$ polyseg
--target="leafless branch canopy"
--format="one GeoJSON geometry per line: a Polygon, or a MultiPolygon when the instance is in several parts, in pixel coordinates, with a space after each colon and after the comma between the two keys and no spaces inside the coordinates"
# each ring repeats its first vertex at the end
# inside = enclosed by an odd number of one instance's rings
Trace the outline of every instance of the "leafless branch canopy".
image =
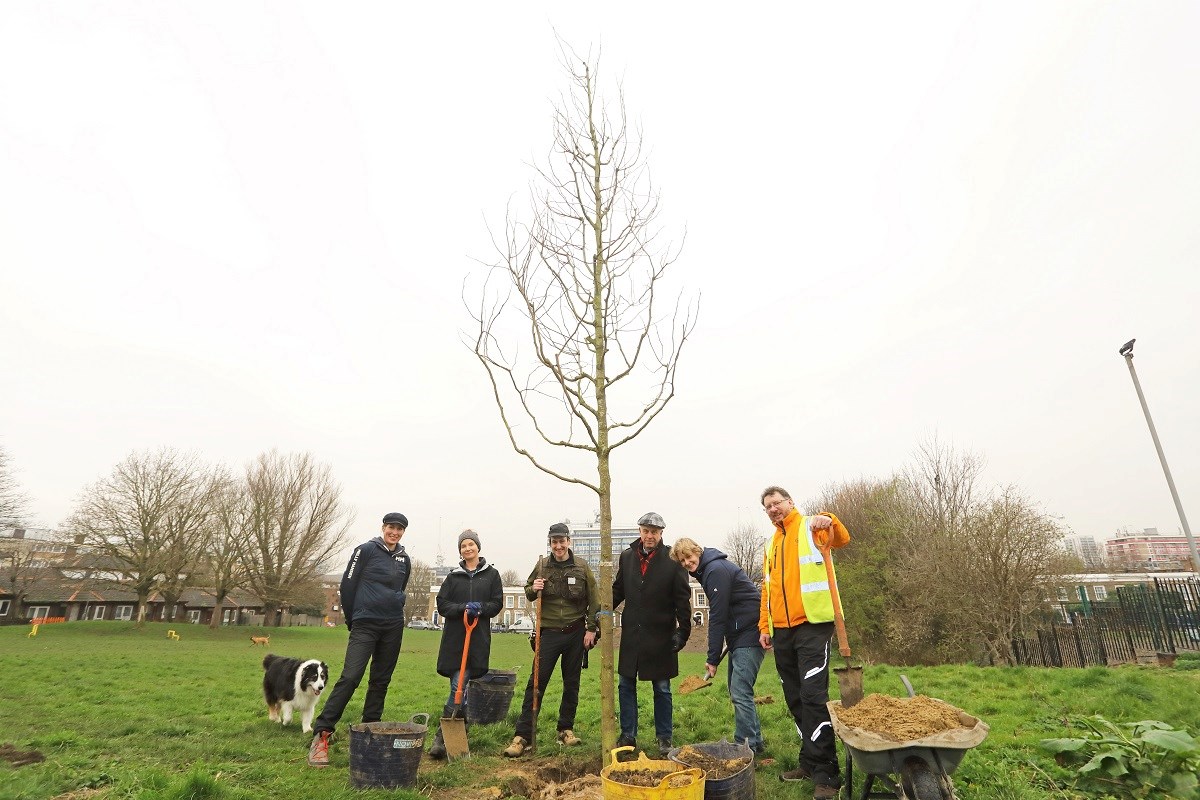
{"type": "Polygon", "coordinates": [[[572,88],[555,107],[553,143],[544,164],[537,166],[525,216],[508,210],[502,234],[492,233],[498,259],[490,263],[477,298],[465,300],[477,325],[469,343],[489,377],[500,413],[514,449],[543,471],[568,482],[586,485],[599,493],[600,486],[549,467],[528,447],[552,446],[606,454],[639,435],[673,398],[678,359],[695,323],[699,303],[685,303],[680,296],[664,297],[663,279],[679,250],[660,241],[659,200],[643,158],[640,135],[631,135],[621,91],[611,114],[598,95],[598,59],[582,58],[564,45],[562,55],[572,88]],[[525,351],[501,344],[512,337],[529,343],[525,351]]]}
{"type": "Polygon", "coordinates": [[[332,477],[330,466],[318,464],[308,453],[285,455],[272,451],[261,455],[246,468],[246,541],[243,559],[247,584],[266,604],[266,625],[274,624],[279,608],[290,604],[292,593],[328,569],[332,558],[343,545],[352,520],[341,500],[341,487],[332,477]]]}

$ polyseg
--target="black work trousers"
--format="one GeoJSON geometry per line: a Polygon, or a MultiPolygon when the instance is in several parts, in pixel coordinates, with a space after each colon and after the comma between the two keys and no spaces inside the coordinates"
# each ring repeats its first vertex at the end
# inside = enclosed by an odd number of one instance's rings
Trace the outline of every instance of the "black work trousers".
{"type": "Polygon", "coordinates": [[[773,632],[773,647],[777,673],[780,678],[788,707],[802,739],[798,765],[809,770],[815,784],[840,786],[840,773],[836,751],[836,739],[827,707],[828,702],[830,641],[834,631],[834,622],[822,623],[806,623],[790,628],[775,628],[773,632]]]}
{"type": "MultiPolygon", "coordinates": [[[[563,687],[559,710],[557,731],[574,729],[584,652],[583,638],[586,631],[582,624],[578,630],[568,633],[561,633],[546,629],[541,631],[538,679],[538,701],[539,709],[549,681],[553,675],[556,663],[561,659],[563,687]]],[[[533,676],[532,671],[524,695],[521,714],[516,726],[515,735],[532,741],[533,727],[533,676]]]]}
{"type": "Polygon", "coordinates": [[[370,672],[362,717],[362,722],[376,722],[381,721],[388,689],[401,647],[404,630],[403,620],[388,622],[380,620],[364,620],[355,622],[349,636],[343,669],[313,726],[315,734],[323,730],[333,732],[346,707],[360,683],[370,661],[370,672]]]}

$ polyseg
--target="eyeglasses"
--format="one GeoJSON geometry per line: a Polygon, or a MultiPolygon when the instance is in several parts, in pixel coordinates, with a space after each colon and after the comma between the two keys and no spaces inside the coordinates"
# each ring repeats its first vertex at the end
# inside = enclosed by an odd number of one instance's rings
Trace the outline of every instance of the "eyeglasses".
{"type": "Polygon", "coordinates": [[[772,510],[776,508],[784,506],[791,501],[785,499],[775,501],[768,503],[764,505],[764,511],[770,512],[772,510]]]}

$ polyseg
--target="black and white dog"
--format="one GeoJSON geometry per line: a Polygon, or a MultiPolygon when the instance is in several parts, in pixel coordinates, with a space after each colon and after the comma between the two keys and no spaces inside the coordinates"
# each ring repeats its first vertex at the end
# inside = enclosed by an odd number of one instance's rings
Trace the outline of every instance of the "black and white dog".
{"type": "Polygon", "coordinates": [[[320,660],[303,660],[269,654],[263,660],[264,675],[263,689],[270,720],[285,725],[291,722],[294,711],[300,711],[302,719],[302,728],[305,733],[311,733],[316,701],[328,683],[328,666],[320,660]]]}

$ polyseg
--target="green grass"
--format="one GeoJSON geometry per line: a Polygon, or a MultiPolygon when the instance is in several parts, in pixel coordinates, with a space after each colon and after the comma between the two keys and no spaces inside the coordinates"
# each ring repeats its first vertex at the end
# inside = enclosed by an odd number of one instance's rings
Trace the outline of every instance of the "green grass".
{"type": "MultiPolygon", "coordinates": [[[[295,721],[286,729],[268,721],[261,695],[262,647],[249,647],[250,628],[209,629],[177,624],[182,640],[167,640],[165,624],[150,624],[140,630],[125,622],[81,622],[42,627],[37,638],[27,638],[28,627],[0,627],[0,720],[4,720],[0,741],[45,753],[46,762],[17,768],[0,762],[0,800],[96,797],[144,800],[236,800],[265,797],[380,798],[398,796],[395,792],[353,790],[349,785],[346,726],[359,718],[363,686],[349,706],[326,770],[312,770],[304,764],[309,740],[295,721]]],[[[944,699],[986,720],[992,728],[988,739],[967,755],[953,777],[962,797],[974,800],[1026,800],[1074,797],[1068,790],[1070,776],[1037,747],[1039,739],[1066,735],[1063,722],[1073,715],[1098,713],[1113,721],[1156,719],[1200,733],[1200,674],[1191,658],[1170,669],[1143,667],[1068,669],[870,666],[865,671],[865,690],[901,695],[900,672],[907,674],[919,692],[944,699]]],[[[497,755],[511,737],[531,654],[524,635],[494,635],[491,664],[499,669],[519,668],[518,691],[507,722],[471,729],[472,759],[445,766],[423,760],[416,790],[399,795],[445,797],[492,785],[520,792],[520,785],[505,782],[503,771],[518,765],[497,755]]],[[[449,687],[433,670],[440,633],[409,630],[389,694],[385,720],[404,721],[421,711],[436,718],[449,687]]],[[[547,694],[539,732],[540,752],[571,769],[595,771],[599,764],[599,653],[594,653],[592,669],[585,671],[576,730],[586,744],[561,755],[553,740],[560,684],[556,677],[547,694]]],[[[759,708],[770,753],[778,762],[757,772],[759,800],[796,800],[796,785],[778,783],[777,772],[794,766],[798,741],[770,658],[765,660],[757,691],[776,700],[759,708]]],[[[721,671],[713,688],[675,698],[676,744],[717,740],[732,734],[732,715],[721,671]]],[[[325,659],[336,677],[344,655],[344,629],[287,628],[272,630],[271,653],[325,659]]],[[[641,690],[643,746],[653,745],[649,686],[641,690]]],[[[683,653],[682,676],[701,673],[702,653],[683,653]]]]}

